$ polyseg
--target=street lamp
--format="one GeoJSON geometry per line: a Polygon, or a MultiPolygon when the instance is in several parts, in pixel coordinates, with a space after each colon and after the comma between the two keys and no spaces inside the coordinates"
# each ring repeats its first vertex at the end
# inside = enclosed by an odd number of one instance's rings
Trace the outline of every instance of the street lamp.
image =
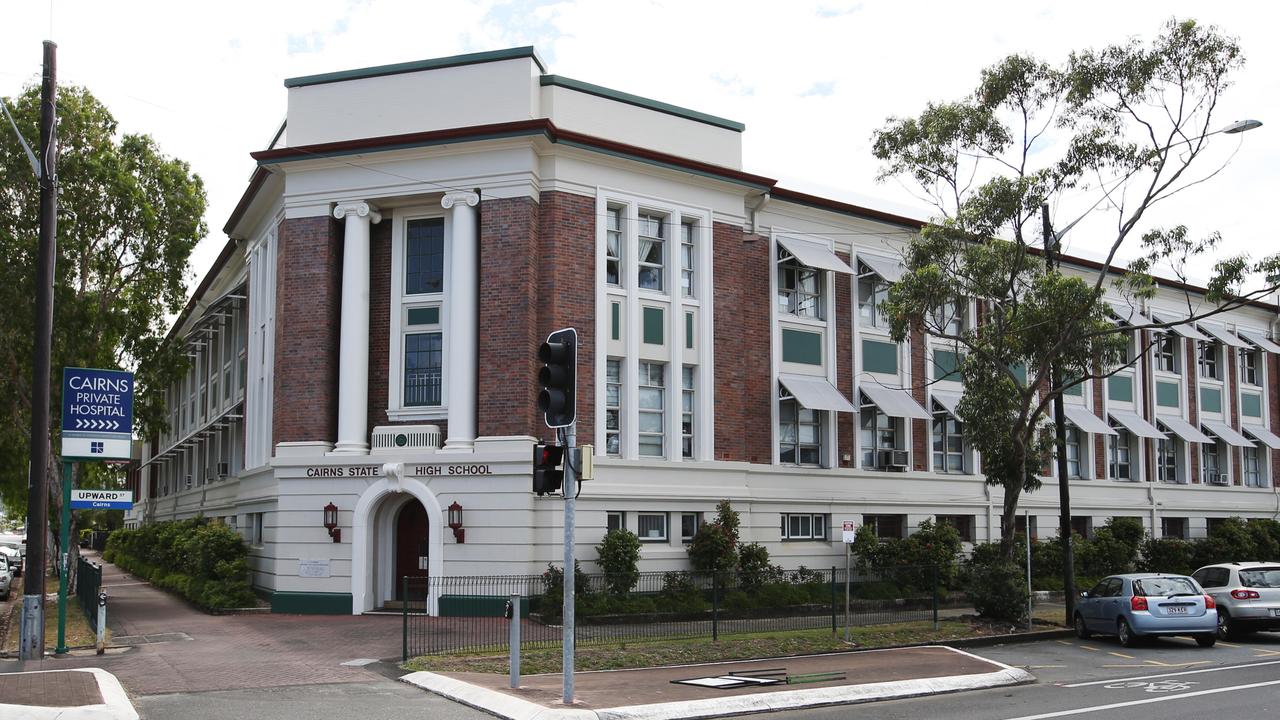
{"type": "Polygon", "coordinates": [[[1262,122],[1255,119],[1245,119],[1233,122],[1216,132],[1227,134],[1238,134],[1261,126],[1262,122]]]}

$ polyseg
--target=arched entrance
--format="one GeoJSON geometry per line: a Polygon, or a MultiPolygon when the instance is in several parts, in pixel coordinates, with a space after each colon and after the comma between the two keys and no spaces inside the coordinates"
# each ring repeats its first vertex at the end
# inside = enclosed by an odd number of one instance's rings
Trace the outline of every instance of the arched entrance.
{"type": "MultiPolygon", "coordinates": [[[[361,493],[353,513],[352,565],[351,572],[353,614],[360,614],[400,599],[401,576],[443,576],[443,511],[434,494],[422,480],[397,475],[374,482],[361,493]]],[[[427,598],[427,612],[435,615],[437,600],[434,593],[427,598]]]]}
{"type": "MultiPolygon", "coordinates": [[[[401,505],[396,515],[395,526],[394,570],[395,592],[396,599],[403,600],[403,578],[427,578],[429,573],[429,563],[428,520],[425,507],[415,499],[411,499],[401,505]]],[[[422,587],[414,582],[415,596],[422,587]]]]}

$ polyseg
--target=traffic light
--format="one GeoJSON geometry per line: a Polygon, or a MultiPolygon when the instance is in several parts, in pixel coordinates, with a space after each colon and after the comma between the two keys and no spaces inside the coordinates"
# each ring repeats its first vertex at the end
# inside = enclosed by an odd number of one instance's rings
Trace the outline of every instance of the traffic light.
{"type": "Polygon", "coordinates": [[[560,489],[563,483],[564,470],[558,469],[563,457],[563,447],[551,445],[536,444],[533,449],[533,492],[539,496],[553,493],[560,489]]]}
{"type": "Polygon", "coordinates": [[[537,400],[539,410],[543,413],[546,426],[553,428],[566,427],[573,424],[576,418],[576,361],[577,333],[573,327],[552,332],[540,347],[538,353],[539,360],[545,364],[539,371],[538,380],[542,388],[537,400]]]}

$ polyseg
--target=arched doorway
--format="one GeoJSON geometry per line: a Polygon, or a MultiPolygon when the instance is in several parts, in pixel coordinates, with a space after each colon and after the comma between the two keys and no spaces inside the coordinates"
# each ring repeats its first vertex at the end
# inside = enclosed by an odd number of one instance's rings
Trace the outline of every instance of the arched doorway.
{"type": "MultiPolygon", "coordinates": [[[[353,529],[351,579],[353,613],[358,614],[374,610],[399,598],[401,584],[399,578],[406,574],[440,577],[444,574],[443,561],[444,553],[442,529],[445,521],[442,508],[428,485],[416,477],[398,477],[378,479],[362,492],[353,512],[353,529]],[[426,558],[426,569],[418,570],[420,556],[426,558]],[[400,541],[402,519],[405,525],[406,541],[400,541]],[[410,532],[408,527],[417,523],[421,529],[410,532]],[[423,537],[426,541],[426,552],[421,552],[423,537]]],[[[438,597],[428,594],[426,612],[436,614],[438,597]]]]}
{"type": "MultiPolygon", "coordinates": [[[[427,512],[424,506],[415,499],[410,499],[401,506],[396,516],[394,562],[395,596],[397,600],[403,600],[404,578],[426,578],[429,574],[429,532],[427,512]]],[[[421,592],[421,585],[415,585],[416,592],[411,593],[416,596],[421,592]]]]}

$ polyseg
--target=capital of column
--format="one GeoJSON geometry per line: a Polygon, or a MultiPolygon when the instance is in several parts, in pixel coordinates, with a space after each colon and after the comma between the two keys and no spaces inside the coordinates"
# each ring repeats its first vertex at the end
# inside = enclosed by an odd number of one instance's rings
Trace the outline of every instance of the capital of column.
{"type": "Polygon", "coordinates": [[[347,215],[353,215],[361,218],[368,217],[373,224],[379,223],[382,217],[378,210],[366,202],[360,201],[356,202],[341,203],[336,205],[333,211],[333,216],[337,219],[341,220],[347,217],[347,215]]]}
{"type": "Polygon", "coordinates": [[[473,207],[477,205],[479,201],[479,194],[468,191],[456,191],[445,194],[440,203],[444,209],[451,209],[457,204],[461,203],[468,207],[473,207]]]}

